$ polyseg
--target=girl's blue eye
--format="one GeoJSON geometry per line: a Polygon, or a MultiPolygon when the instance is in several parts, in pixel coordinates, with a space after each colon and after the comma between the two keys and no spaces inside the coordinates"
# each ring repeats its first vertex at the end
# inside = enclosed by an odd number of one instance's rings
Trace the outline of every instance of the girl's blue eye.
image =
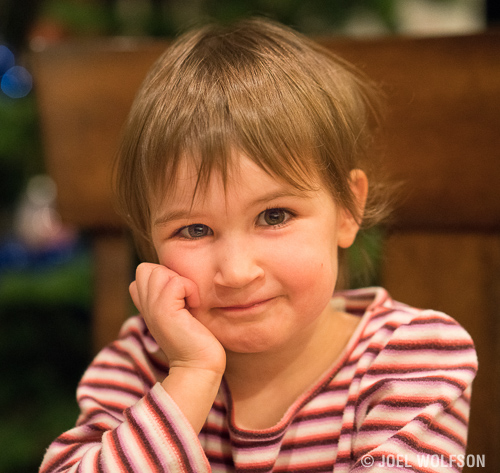
{"type": "Polygon", "coordinates": [[[181,237],[189,239],[195,239],[204,237],[212,234],[212,230],[207,226],[203,224],[191,224],[180,229],[178,233],[181,237]]]}
{"type": "Polygon", "coordinates": [[[278,226],[287,222],[291,216],[289,212],[282,208],[271,208],[266,210],[259,215],[258,220],[259,225],[278,226]]]}

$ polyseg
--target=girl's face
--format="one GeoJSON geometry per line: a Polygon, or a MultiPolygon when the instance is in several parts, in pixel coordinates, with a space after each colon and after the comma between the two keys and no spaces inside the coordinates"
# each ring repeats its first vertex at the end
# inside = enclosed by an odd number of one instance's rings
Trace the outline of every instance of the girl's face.
{"type": "Polygon", "coordinates": [[[229,177],[226,191],[219,177],[213,176],[206,191],[199,194],[192,205],[192,197],[196,182],[196,175],[190,174],[187,165],[180,174],[179,185],[177,191],[154,210],[152,225],[152,239],[161,264],[196,283],[199,290],[201,305],[189,311],[210,330],[228,351],[243,353],[269,352],[293,346],[323,327],[330,314],[329,301],[333,293],[337,277],[337,247],[349,247],[354,240],[358,227],[351,215],[336,206],[330,194],[319,186],[317,190],[308,192],[298,190],[281,180],[272,177],[243,155],[235,155],[240,164],[229,177]]]}

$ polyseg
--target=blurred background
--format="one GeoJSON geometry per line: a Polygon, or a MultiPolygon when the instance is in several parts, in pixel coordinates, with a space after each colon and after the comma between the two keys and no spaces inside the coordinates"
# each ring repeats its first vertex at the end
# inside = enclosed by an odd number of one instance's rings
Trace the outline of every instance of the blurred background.
{"type": "Polygon", "coordinates": [[[78,412],[75,400],[76,384],[92,357],[90,321],[93,280],[88,236],[61,222],[56,205],[57,188],[46,174],[37,107],[37,99],[28,55],[49,45],[78,37],[140,36],[170,38],[190,25],[213,19],[224,22],[251,15],[264,14],[310,35],[327,36],[440,35],[480,31],[499,22],[499,8],[497,0],[228,0],[224,1],[204,0],[0,0],[0,371],[0,473],[37,471],[45,449],[56,436],[73,425],[78,412]]]}

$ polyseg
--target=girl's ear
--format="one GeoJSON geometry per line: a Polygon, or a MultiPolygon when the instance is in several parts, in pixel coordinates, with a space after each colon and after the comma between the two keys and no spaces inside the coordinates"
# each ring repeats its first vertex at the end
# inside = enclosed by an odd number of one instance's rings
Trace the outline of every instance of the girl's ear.
{"type": "MultiPolygon", "coordinates": [[[[338,246],[342,248],[349,248],[353,243],[360,226],[360,224],[352,214],[346,209],[340,209],[339,214],[338,239],[338,246]]],[[[368,179],[364,171],[357,169],[353,169],[350,173],[350,186],[354,196],[358,212],[357,213],[360,217],[363,215],[368,193],[368,179]]]]}

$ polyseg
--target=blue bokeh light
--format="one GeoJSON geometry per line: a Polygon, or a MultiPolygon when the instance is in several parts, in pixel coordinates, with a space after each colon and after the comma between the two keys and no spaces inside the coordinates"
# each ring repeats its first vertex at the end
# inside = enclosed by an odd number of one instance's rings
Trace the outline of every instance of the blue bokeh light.
{"type": "Polygon", "coordinates": [[[21,98],[26,96],[32,89],[32,76],[23,66],[13,66],[4,73],[0,83],[0,87],[6,95],[12,98],[21,98]]]}

